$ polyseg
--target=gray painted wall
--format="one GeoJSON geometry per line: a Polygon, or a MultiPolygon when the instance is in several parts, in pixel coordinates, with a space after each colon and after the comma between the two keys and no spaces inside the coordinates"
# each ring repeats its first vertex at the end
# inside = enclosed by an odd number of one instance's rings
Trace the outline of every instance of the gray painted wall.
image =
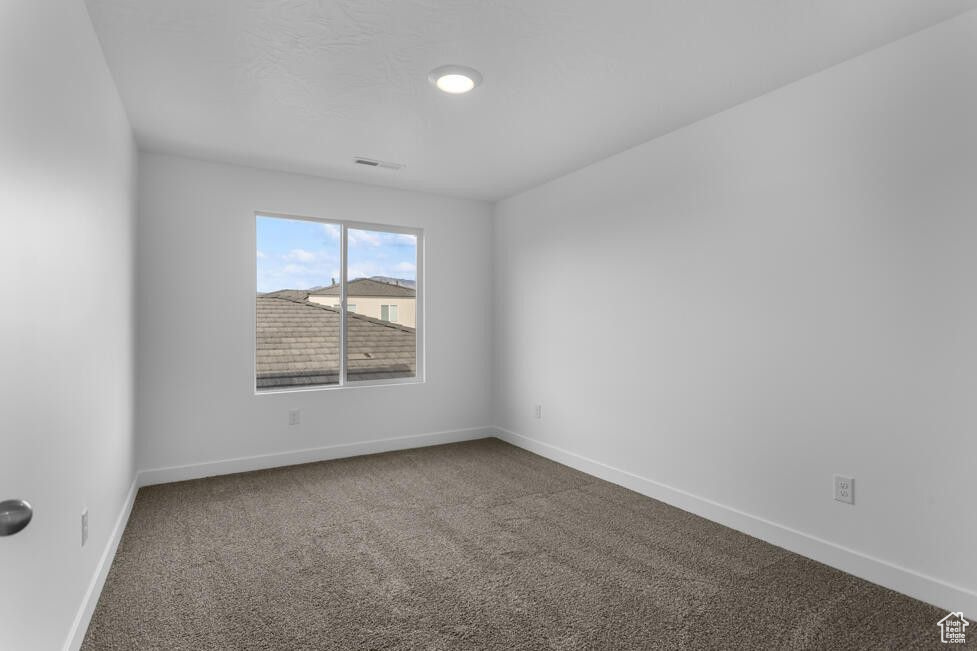
{"type": "Polygon", "coordinates": [[[224,460],[490,425],[491,274],[490,269],[491,205],[484,203],[161,155],[140,155],[138,280],[139,352],[138,399],[139,469],[153,469],[224,460]],[[335,389],[283,394],[253,395],[252,326],[255,292],[255,210],[423,228],[425,232],[426,384],[335,389]],[[302,409],[302,424],[289,427],[288,410],[302,409]]]}
{"type": "Polygon", "coordinates": [[[970,516],[977,493],[977,346],[977,217],[977,13],[970,13],[497,204],[495,223],[496,424],[540,443],[725,506],[729,516],[747,514],[759,532],[767,522],[821,541],[827,556],[839,547],[852,559],[862,555],[897,573],[915,595],[977,609],[976,521],[970,516]],[[834,472],[856,477],[854,508],[831,500],[834,472]],[[543,404],[543,419],[532,418],[535,403],[543,404]]]}
{"type": "Polygon", "coordinates": [[[136,158],[129,125],[82,2],[71,0],[3,2],[0,14],[0,214],[4,226],[0,241],[0,443],[0,499],[19,497],[29,500],[36,510],[33,522],[18,535],[0,539],[0,647],[7,649],[59,649],[64,644],[126,498],[133,476],[133,239],[136,158]],[[80,514],[86,506],[90,512],[89,541],[81,547],[80,514]]]}

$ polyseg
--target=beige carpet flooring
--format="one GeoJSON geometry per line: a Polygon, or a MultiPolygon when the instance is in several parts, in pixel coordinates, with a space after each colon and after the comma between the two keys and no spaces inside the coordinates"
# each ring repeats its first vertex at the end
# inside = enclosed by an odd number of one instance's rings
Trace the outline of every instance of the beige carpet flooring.
{"type": "Polygon", "coordinates": [[[86,637],[84,650],[496,649],[911,649],[940,646],[936,621],[945,614],[935,608],[495,440],[484,440],[141,488],[86,637]]]}

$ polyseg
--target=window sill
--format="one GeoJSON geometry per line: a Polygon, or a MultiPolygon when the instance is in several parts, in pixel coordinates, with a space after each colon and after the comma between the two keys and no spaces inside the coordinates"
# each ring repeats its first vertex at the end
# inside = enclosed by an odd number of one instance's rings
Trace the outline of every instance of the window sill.
{"type": "Polygon", "coordinates": [[[290,388],[280,388],[254,389],[254,395],[259,396],[271,395],[325,391],[333,391],[349,389],[356,389],[410,385],[424,384],[426,380],[423,378],[415,378],[413,379],[402,379],[388,380],[351,382],[344,385],[324,385],[306,386],[290,388]]]}

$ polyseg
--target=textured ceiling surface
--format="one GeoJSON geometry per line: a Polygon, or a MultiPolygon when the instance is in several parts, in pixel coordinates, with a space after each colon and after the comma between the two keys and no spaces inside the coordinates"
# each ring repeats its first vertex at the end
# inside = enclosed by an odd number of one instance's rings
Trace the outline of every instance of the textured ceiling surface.
{"type": "Polygon", "coordinates": [[[972,8],[968,0],[481,0],[88,0],[87,4],[141,148],[328,177],[491,200],[503,198],[730,107],[972,8]],[[484,84],[468,95],[450,96],[437,91],[426,78],[431,68],[451,63],[473,66],[484,74],[484,84]],[[400,171],[353,166],[354,155],[406,164],[400,171]]]}

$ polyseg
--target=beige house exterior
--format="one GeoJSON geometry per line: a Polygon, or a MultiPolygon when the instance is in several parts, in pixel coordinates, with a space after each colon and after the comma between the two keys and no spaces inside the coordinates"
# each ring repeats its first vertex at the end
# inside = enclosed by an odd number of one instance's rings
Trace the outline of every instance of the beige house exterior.
{"type": "MultiPolygon", "coordinates": [[[[347,305],[350,312],[416,329],[416,291],[412,288],[370,279],[357,279],[349,282],[347,305]]],[[[331,307],[338,307],[340,300],[339,284],[309,294],[307,301],[331,307]]]]}

